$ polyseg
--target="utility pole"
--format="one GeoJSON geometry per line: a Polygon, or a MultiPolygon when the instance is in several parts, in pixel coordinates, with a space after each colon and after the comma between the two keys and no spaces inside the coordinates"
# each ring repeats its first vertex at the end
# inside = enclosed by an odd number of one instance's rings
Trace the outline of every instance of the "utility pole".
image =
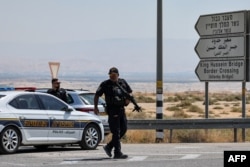
{"type": "MultiPolygon", "coordinates": [[[[162,82],[163,76],[163,68],[162,66],[163,62],[162,58],[163,52],[163,47],[162,30],[162,0],[157,0],[157,63],[156,67],[157,69],[156,93],[157,91],[156,98],[156,119],[163,119],[163,80],[162,82]]],[[[163,141],[164,135],[163,129],[156,129],[156,138],[155,142],[158,143],[163,141]]]]}

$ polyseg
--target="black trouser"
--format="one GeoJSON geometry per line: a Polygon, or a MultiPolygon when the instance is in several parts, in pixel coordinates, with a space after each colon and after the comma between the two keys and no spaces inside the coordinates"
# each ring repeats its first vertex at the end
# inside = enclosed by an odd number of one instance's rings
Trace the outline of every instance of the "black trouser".
{"type": "Polygon", "coordinates": [[[112,134],[112,139],[107,145],[110,149],[115,148],[114,153],[116,154],[114,155],[122,153],[121,152],[121,147],[120,140],[125,134],[127,130],[127,120],[124,107],[120,107],[122,108],[113,108],[109,109],[108,114],[109,112],[109,119],[108,119],[110,130],[112,134]]]}

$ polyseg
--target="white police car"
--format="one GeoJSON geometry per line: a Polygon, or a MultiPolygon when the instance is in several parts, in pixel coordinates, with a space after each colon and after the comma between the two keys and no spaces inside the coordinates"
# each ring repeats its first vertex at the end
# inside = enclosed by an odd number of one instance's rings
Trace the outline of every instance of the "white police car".
{"type": "Polygon", "coordinates": [[[13,91],[0,91],[0,153],[11,154],[9,153],[14,153],[18,150],[19,146],[26,145],[33,146],[39,149],[44,149],[49,146],[56,145],[75,144],[79,144],[82,149],[95,149],[104,138],[104,129],[101,120],[95,115],[77,111],[75,109],[59,99],[49,94],[37,92],[13,91]]]}
{"type": "MultiPolygon", "coordinates": [[[[85,112],[92,114],[94,114],[94,99],[95,93],[93,93],[87,90],[77,89],[64,89],[67,93],[67,103],[71,106],[76,110],[78,111],[85,112]]],[[[99,112],[98,116],[102,122],[104,127],[104,134],[107,135],[111,132],[110,131],[108,120],[108,116],[106,112],[105,111],[106,104],[105,100],[101,97],[100,97],[98,102],[98,106],[99,112]]],[[[33,91],[47,93],[48,89],[49,88],[40,88],[28,87],[24,87],[24,89],[21,87],[17,88],[14,89],[16,89],[29,91],[33,91]]]]}

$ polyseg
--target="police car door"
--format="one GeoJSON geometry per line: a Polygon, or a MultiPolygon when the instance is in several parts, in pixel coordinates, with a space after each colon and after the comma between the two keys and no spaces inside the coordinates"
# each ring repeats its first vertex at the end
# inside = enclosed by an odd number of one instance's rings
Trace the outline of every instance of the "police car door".
{"type": "Polygon", "coordinates": [[[58,98],[50,97],[52,96],[39,95],[42,102],[48,112],[48,114],[50,121],[49,139],[49,143],[65,143],[77,141],[79,140],[80,133],[79,122],[79,117],[73,116],[69,110],[68,111],[69,106],[58,98]]]}
{"type": "Polygon", "coordinates": [[[20,121],[21,126],[20,128],[22,132],[23,136],[23,143],[35,144],[38,143],[45,143],[48,141],[49,123],[49,118],[47,113],[45,110],[41,110],[38,100],[35,96],[34,94],[25,94],[21,95],[20,95],[15,98],[10,102],[9,103],[10,107],[13,107],[12,111],[16,114],[20,121]]]}

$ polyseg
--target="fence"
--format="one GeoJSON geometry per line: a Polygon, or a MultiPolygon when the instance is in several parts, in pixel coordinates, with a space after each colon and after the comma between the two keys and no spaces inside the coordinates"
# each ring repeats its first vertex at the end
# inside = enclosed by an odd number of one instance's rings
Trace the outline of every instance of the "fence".
{"type": "Polygon", "coordinates": [[[250,128],[250,118],[235,118],[233,119],[180,119],[178,120],[174,119],[170,119],[160,120],[162,119],[156,120],[128,120],[128,129],[156,129],[166,129],[170,130],[170,142],[172,142],[172,134],[174,129],[233,129],[234,131],[234,142],[237,142],[237,129],[241,128],[242,130],[243,128],[242,135],[242,140],[245,141],[245,128],[250,128]]]}

